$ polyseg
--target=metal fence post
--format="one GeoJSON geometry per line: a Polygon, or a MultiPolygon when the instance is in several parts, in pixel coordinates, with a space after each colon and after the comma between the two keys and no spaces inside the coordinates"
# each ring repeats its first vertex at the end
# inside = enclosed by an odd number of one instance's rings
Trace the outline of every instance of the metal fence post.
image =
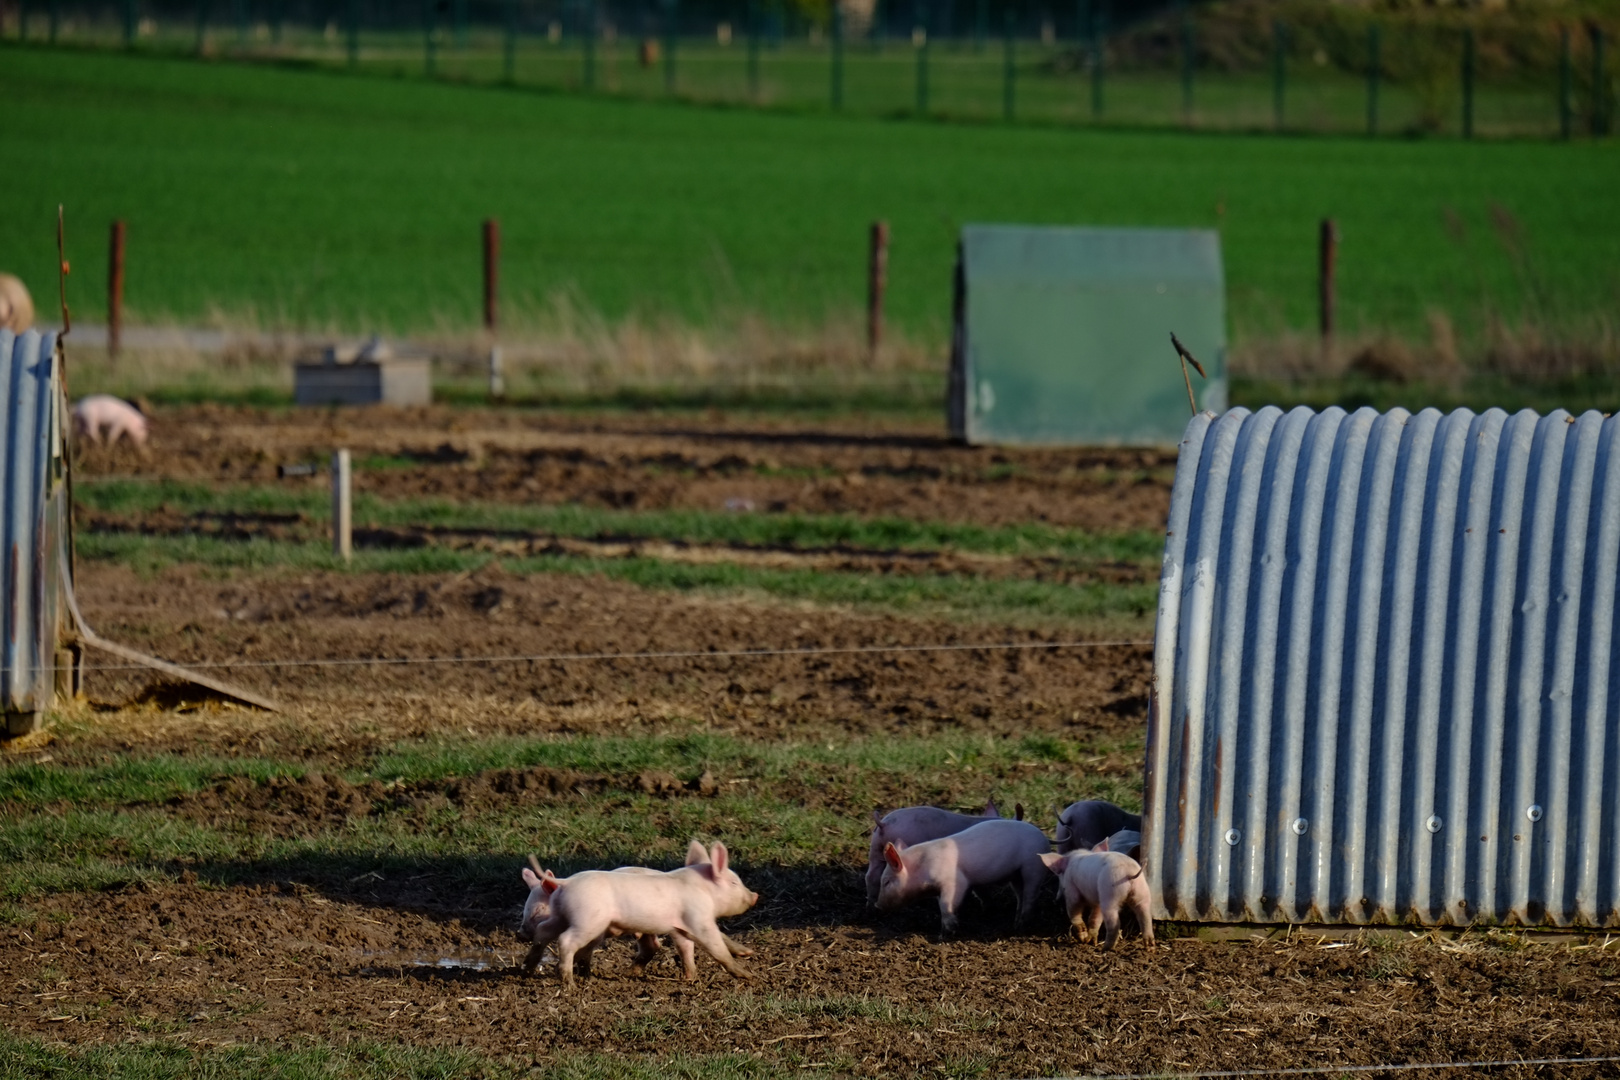
{"type": "Polygon", "coordinates": [[[748,30],[748,42],[747,71],[750,101],[757,106],[760,101],[760,23],[759,0],[748,0],[747,8],[748,30]]]}
{"type": "Polygon", "coordinates": [[[51,45],[56,45],[60,20],[59,15],[60,0],[49,0],[48,11],[48,40],[51,45]]]}
{"type": "Polygon", "coordinates": [[[1194,71],[1195,51],[1194,42],[1195,24],[1190,4],[1182,0],[1181,27],[1181,71],[1183,123],[1190,127],[1193,123],[1194,95],[1194,71]]]}
{"type": "Polygon", "coordinates": [[[125,269],[125,245],[126,229],[124,220],[116,220],[111,223],[109,250],[108,303],[107,345],[109,358],[116,361],[121,351],[121,332],[125,269]]]}
{"type": "Polygon", "coordinates": [[[1566,141],[1571,138],[1572,130],[1571,102],[1572,90],[1572,74],[1570,29],[1566,25],[1561,28],[1559,84],[1559,111],[1560,137],[1566,141]]]}
{"type": "Polygon", "coordinates": [[[346,449],[338,449],[332,457],[332,509],[333,555],[345,563],[350,562],[352,555],[352,488],[350,452],[346,449]]]}
{"type": "Polygon", "coordinates": [[[505,18],[503,46],[503,81],[508,84],[515,83],[515,54],[517,30],[516,0],[505,0],[505,18]]]}
{"type": "Polygon", "coordinates": [[[841,5],[837,0],[833,0],[831,7],[831,47],[832,51],[831,66],[830,104],[833,111],[841,110],[843,106],[843,22],[841,5]]]}
{"type": "Polygon", "coordinates": [[[1603,30],[1594,24],[1590,29],[1592,48],[1592,78],[1591,132],[1595,137],[1604,135],[1608,133],[1607,97],[1607,89],[1604,83],[1603,30]]]}
{"type": "Polygon", "coordinates": [[[1091,82],[1091,102],[1093,119],[1098,121],[1102,117],[1104,104],[1104,75],[1106,20],[1106,12],[1102,5],[1103,0],[1093,0],[1091,12],[1091,57],[1092,61],[1091,82]]]}
{"type": "Polygon", "coordinates": [[[679,8],[679,0],[665,0],[666,16],[665,67],[665,84],[666,92],[673,95],[676,91],[677,70],[676,65],[676,45],[678,30],[679,8]]]}
{"type": "Polygon", "coordinates": [[[583,22],[581,30],[583,72],[582,77],[584,90],[594,91],[596,84],[596,68],[595,55],[597,38],[599,33],[599,15],[595,0],[585,0],[583,22]]]}
{"type": "MultiPolygon", "coordinates": [[[[138,30],[136,0],[123,0],[123,40],[126,48],[134,48],[138,30]]],[[[50,7],[50,39],[53,44],[56,38],[58,18],[58,0],[52,0],[50,7]]]]}
{"type": "Polygon", "coordinates": [[[457,49],[465,49],[468,45],[469,34],[468,5],[467,0],[453,0],[452,12],[454,41],[457,49]]]}
{"type": "Polygon", "coordinates": [[[1475,52],[1476,46],[1474,29],[1470,26],[1464,29],[1462,72],[1462,134],[1465,139],[1473,138],[1474,114],[1474,98],[1475,52]]]}
{"type": "Polygon", "coordinates": [[[1378,128],[1379,90],[1381,71],[1381,33],[1379,23],[1373,22],[1368,25],[1367,109],[1367,132],[1370,137],[1376,135],[1378,128]]]}
{"type": "Polygon", "coordinates": [[[208,12],[208,6],[209,0],[196,0],[196,33],[195,52],[200,56],[204,52],[208,12]]]}
{"type": "Polygon", "coordinates": [[[1273,20],[1273,70],[1274,126],[1279,131],[1284,127],[1285,107],[1286,49],[1286,26],[1279,20],[1273,20]]]}
{"type": "Polygon", "coordinates": [[[425,75],[430,78],[434,76],[436,64],[436,15],[435,0],[422,0],[423,6],[424,34],[424,44],[425,54],[424,59],[425,75]]]}
{"type": "Polygon", "coordinates": [[[358,67],[359,57],[359,0],[346,0],[347,58],[348,66],[353,69],[358,67]]]}
{"type": "Polygon", "coordinates": [[[916,69],[916,113],[920,116],[926,116],[928,112],[928,52],[929,46],[927,20],[927,9],[923,0],[917,0],[914,19],[913,42],[917,54],[916,69]]]}
{"type": "Polygon", "coordinates": [[[1014,122],[1016,98],[1015,16],[1012,9],[1008,8],[1004,14],[1004,71],[1003,104],[1004,120],[1009,123],[1014,122]]]}
{"type": "Polygon", "coordinates": [[[249,22],[247,4],[246,0],[234,0],[233,8],[237,27],[237,41],[239,46],[245,45],[249,35],[249,22]]]}
{"type": "Polygon", "coordinates": [[[280,45],[282,38],[283,8],[283,0],[271,0],[270,9],[271,40],[273,44],[280,45]]]}
{"type": "Polygon", "coordinates": [[[982,54],[986,46],[988,27],[988,0],[977,0],[975,12],[975,54],[982,54]]]}

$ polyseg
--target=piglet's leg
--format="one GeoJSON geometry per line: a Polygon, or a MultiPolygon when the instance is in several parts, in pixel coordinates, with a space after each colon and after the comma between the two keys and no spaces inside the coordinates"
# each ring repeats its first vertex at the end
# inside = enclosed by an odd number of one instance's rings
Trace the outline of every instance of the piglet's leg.
{"type": "Polygon", "coordinates": [[[657,935],[649,934],[637,935],[637,948],[632,965],[633,972],[638,975],[643,973],[648,963],[655,958],[661,950],[661,944],[657,935]]]}
{"type": "Polygon", "coordinates": [[[1050,876],[1044,865],[1036,861],[1033,866],[1026,865],[1020,873],[1021,892],[1019,904],[1015,918],[1015,926],[1020,927],[1025,926],[1032,916],[1044,885],[1050,876]]]}
{"type": "Polygon", "coordinates": [[[696,979],[695,947],[691,938],[684,933],[677,930],[671,936],[672,942],[682,962],[684,980],[689,982],[696,979]]]}
{"type": "Polygon", "coordinates": [[[590,954],[603,938],[601,933],[593,934],[575,927],[570,927],[557,938],[559,957],[559,973],[566,989],[573,989],[575,984],[575,958],[582,949],[585,954],[585,974],[589,975],[589,964],[590,954]]]}
{"type": "Polygon", "coordinates": [[[957,913],[965,899],[971,886],[965,875],[957,871],[949,881],[942,885],[939,896],[939,904],[941,915],[942,933],[948,936],[953,935],[959,930],[959,921],[957,913]]]}
{"type": "Polygon", "coordinates": [[[728,936],[723,934],[722,937],[730,954],[735,957],[750,957],[754,955],[754,950],[735,941],[728,936]]]}
{"type": "Polygon", "coordinates": [[[553,916],[543,921],[534,931],[533,943],[523,962],[523,969],[531,974],[538,965],[543,955],[546,946],[560,935],[564,928],[564,924],[553,916]]]}
{"type": "Polygon", "coordinates": [[[607,935],[605,933],[580,946],[575,962],[580,974],[588,977],[592,975],[592,959],[594,952],[603,942],[607,935]]]}
{"type": "Polygon", "coordinates": [[[743,979],[752,979],[751,974],[733,959],[724,936],[711,921],[706,925],[695,926],[686,931],[694,941],[701,946],[735,977],[743,979]]]}
{"type": "MultiPolygon", "coordinates": [[[[1087,905],[1086,920],[1090,940],[1096,942],[1100,940],[1099,931],[1104,921],[1104,914],[1101,905],[1087,905]]],[[[1117,927],[1117,913],[1113,917],[1117,927]]]]}

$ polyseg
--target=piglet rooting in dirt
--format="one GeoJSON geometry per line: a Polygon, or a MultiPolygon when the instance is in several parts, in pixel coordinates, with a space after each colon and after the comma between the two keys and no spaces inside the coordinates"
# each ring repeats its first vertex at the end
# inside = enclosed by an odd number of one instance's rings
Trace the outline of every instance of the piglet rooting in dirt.
{"type": "Polygon", "coordinates": [[[1102,944],[1105,951],[1112,948],[1119,934],[1119,917],[1122,907],[1134,913],[1141,927],[1145,944],[1150,946],[1154,943],[1150,894],[1143,867],[1128,856],[1114,851],[1079,851],[1062,854],[1044,854],[1041,858],[1046,867],[1060,879],[1062,893],[1071,923],[1080,932],[1082,940],[1096,940],[1099,927],[1107,929],[1102,944]]]}
{"type": "MultiPolygon", "coordinates": [[[[993,799],[987,802],[982,815],[963,814],[931,806],[918,806],[895,809],[885,816],[875,810],[872,815],[875,825],[870,841],[868,870],[866,875],[867,907],[876,907],[886,862],[884,851],[888,844],[912,845],[934,840],[959,833],[986,820],[1002,820],[993,799]]],[[[1022,806],[1018,805],[1017,817],[1022,819],[1022,806]]]]}
{"type": "Polygon", "coordinates": [[[921,896],[938,894],[943,934],[954,934],[960,925],[957,913],[970,888],[992,885],[1016,877],[1020,880],[1020,899],[1015,924],[1021,926],[1031,914],[1046,876],[1042,855],[1051,849],[1046,835],[1031,823],[992,818],[949,836],[912,845],[891,841],[882,849],[885,861],[876,906],[879,910],[893,910],[921,896]]]}
{"type": "MultiPolygon", "coordinates": [[[[539,889],[549,895],[549,915],[532,925],[525,919],[532,945],[524,961],[525,970],[534,971],[548,943],[557,941],[560,974],[566,988],[573,988],[575,961],[589,975],[591,954],[608,935],[636,935],[645,950],[648,936],[670,934],[683,963],[685,980],[690,981],[696,977],[695,948],[699,943],[734,976],[745,979],[753,977],[733,959],[732,948],[716,924],[717,917],[744,913],[758,901],[758,895],[748,890],[729,866],[729,855],[724,845],[716,842],[704,861],[663,873],[634,867],[618,871],[585,871],[563,880],[535,877],[539,889]]],[[[533,871],[524,871],[525,883],[530,883],[533,871]]],[[[538,901],[525,907],[531,917],[538,901]]]]}
{"type": "Polygon", "coordinates": [[[110,395],[96,394],[81,399],[72,409],[72,423],[76,433],[98,444],[104,440],[111,446],[126,434],[136,448],[144,448],[148,434],[146,417],[138,406],[131,402],[110,395]]]}

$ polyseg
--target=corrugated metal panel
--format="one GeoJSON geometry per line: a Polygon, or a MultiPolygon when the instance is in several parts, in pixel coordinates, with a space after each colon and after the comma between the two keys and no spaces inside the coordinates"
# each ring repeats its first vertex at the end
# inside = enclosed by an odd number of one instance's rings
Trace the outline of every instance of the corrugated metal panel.
{"type": "Polygon", "coordinates": [[[1220,410],[1226,401],[1224,280],[1219,235],[1209,230],[1144,229],[970,225],[962,229],[959,308],[948,411],[953,434],[973,443],[1065,445],[1128,444],[1172,446],[1181,433],[1187,413],[1187,395],[1169,339],[1172,330],[1206,366],[1208,382],[1193,377],[1201,408],[1220,410]]]}
{"type": "Polygon", "coordinates": [[[1194,417],[1181,444],[1163,565],[1149,728],[1144,828],[1157,916],[1219,922],[1620,925],[1620,577],[1620,422],[1598,414],[1422,413],[1265,408],[1194,417]]]}
{"type": "Polygon", "coordinates": [[[37,713],[50,707],[53,699],[55,651],[60,634],[62,584],[60,548],[65,542],[67,508],[64,447],[65,410],[57,364],[55,335],[30,331],[20,335],[0,329],[0,443],[5,447],[3,520],[0,524],[4,569],[0,577],[0,709],[7,713],[37,713]]]}

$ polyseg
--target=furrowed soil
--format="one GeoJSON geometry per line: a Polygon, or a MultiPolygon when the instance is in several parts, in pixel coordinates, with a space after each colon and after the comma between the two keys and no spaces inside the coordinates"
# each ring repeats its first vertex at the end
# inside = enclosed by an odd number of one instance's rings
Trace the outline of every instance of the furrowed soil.
{"type": "MultiPolygon", "coordinates": [[[[509,891],[469,886],[466,853],[357,872],[354,863],[194,862],[167,867],[160,880],[101,891],[34,893],[0,925],[0,1020],[8,1033],[72,1045],[170,1038],[196,1047],[306,1039],[468,1047],[523,1067],[556,1068],[586,1053],[653,1064],[682,1055],[755,1057],[766,1074],[1013,1076],[1596,1056],[1620,1047],[1620,955],[1600,939],[1536,945],[1494,931],[1451,941],[1390,931],[1341,942],[1297,934],[1212,943],[1161,926],[1153,948],[1130,936],[1112,954],[1074,941],[1054,898],[1020,930],[1006,889],[969,899],[962,938],[941,942],[932,903],[881,917],[864,909],[864,841],[788,866],[750,857],[747,822],[729,823],[738,870],[761,902],[725,929],[754,952],[743,983],[700,954],[698,980],[686,984],[667,951],[643,978],[631,974],[629,944],[609,941],[574,994],[562,992],[554,963],[525,975],[515,928],[524,894],[514,858],[509,891]]],[[[219,673],[281,703],[277,714],[228,706],[91,654],[87,705],[68,715],[52,740],[7,757],[69,766],[156,754],[297,761],[302,778],[219,776],[202,790],[122,809],[261,838],[321,838],[383,818],[428,836],[452,815],[706,799],[743,781],[781,802],[863,819],[877,800],[971,807],[1024,768],[1138,779],[1152,661],[1148,645],[1097,640],[1085,631],[855,613],[804,604],[649,592],[605,579],[514,575],[495,565],[460,575],[208,571],[179,565],[148,576],[81,560],[77,591],[89,623],[108,637],[182,662],[228,664],[219,673]],[[966,734],[997,741],[1045,735],[1090,754],[1073,762],[1013,763],[998,777],[963,772],[946,781],[891,776],[856,799],[834,779],[516,767],[410,782],[353,781],[387,748],[452,737],[658,734],[711,731],[763,746],[966,734]],[[860,652],[853,649],[965,645],[958,651],[860,652]],[[853,651],[718,656],[749,649],[853,651]],[[389,663],[430,656],[458,663],[389,663]]],[[[816,429],[636,418],[518,417],[458,412],[287,415],[202,408],[166,415],[151,455],[91,450],[85,471],[273,482],[275,464],[322,455],[335,445],[422,462],[365,474],[368,491],[709,508],[740,497],[786,507],[987,523],[1041,520],[1116,528],[1160,525],[1174,458],[1151,452],[970,451],[921,432],[870,434],[853,424],[816,429]]],[[[1451,1071],[1448,1075],[1548,1075],[1525,1068],[1451,1071]]],[[[1,821],[30,811],[0,802],[1,821]]]]}
{"type": "Polygon", "coordinates": [[[1163,527],[1175,465],[1174,452],[1149,449],[1018,449],[957,446],[936,425],[884,423],[882,431],[849,420],[809,428],[785,419],[687,415],[641,417],[424,408],[294,412],[203,406],[160,412],[146,456],[127,446],[88,449],[83,460],[85,476],[114,474],[241,482],[275,482],[279,465],[325,463],[334,448],[348,447],[357,459],[373,455],[391,459],[389,467],[358,470],[355,490],[386,497],[437,496],[469,501],[579,504],[614,508],[719,510],[744,506],[762,511],[862,515],[985,525],[1037,522],[1099,530],[1163,527]]]}

